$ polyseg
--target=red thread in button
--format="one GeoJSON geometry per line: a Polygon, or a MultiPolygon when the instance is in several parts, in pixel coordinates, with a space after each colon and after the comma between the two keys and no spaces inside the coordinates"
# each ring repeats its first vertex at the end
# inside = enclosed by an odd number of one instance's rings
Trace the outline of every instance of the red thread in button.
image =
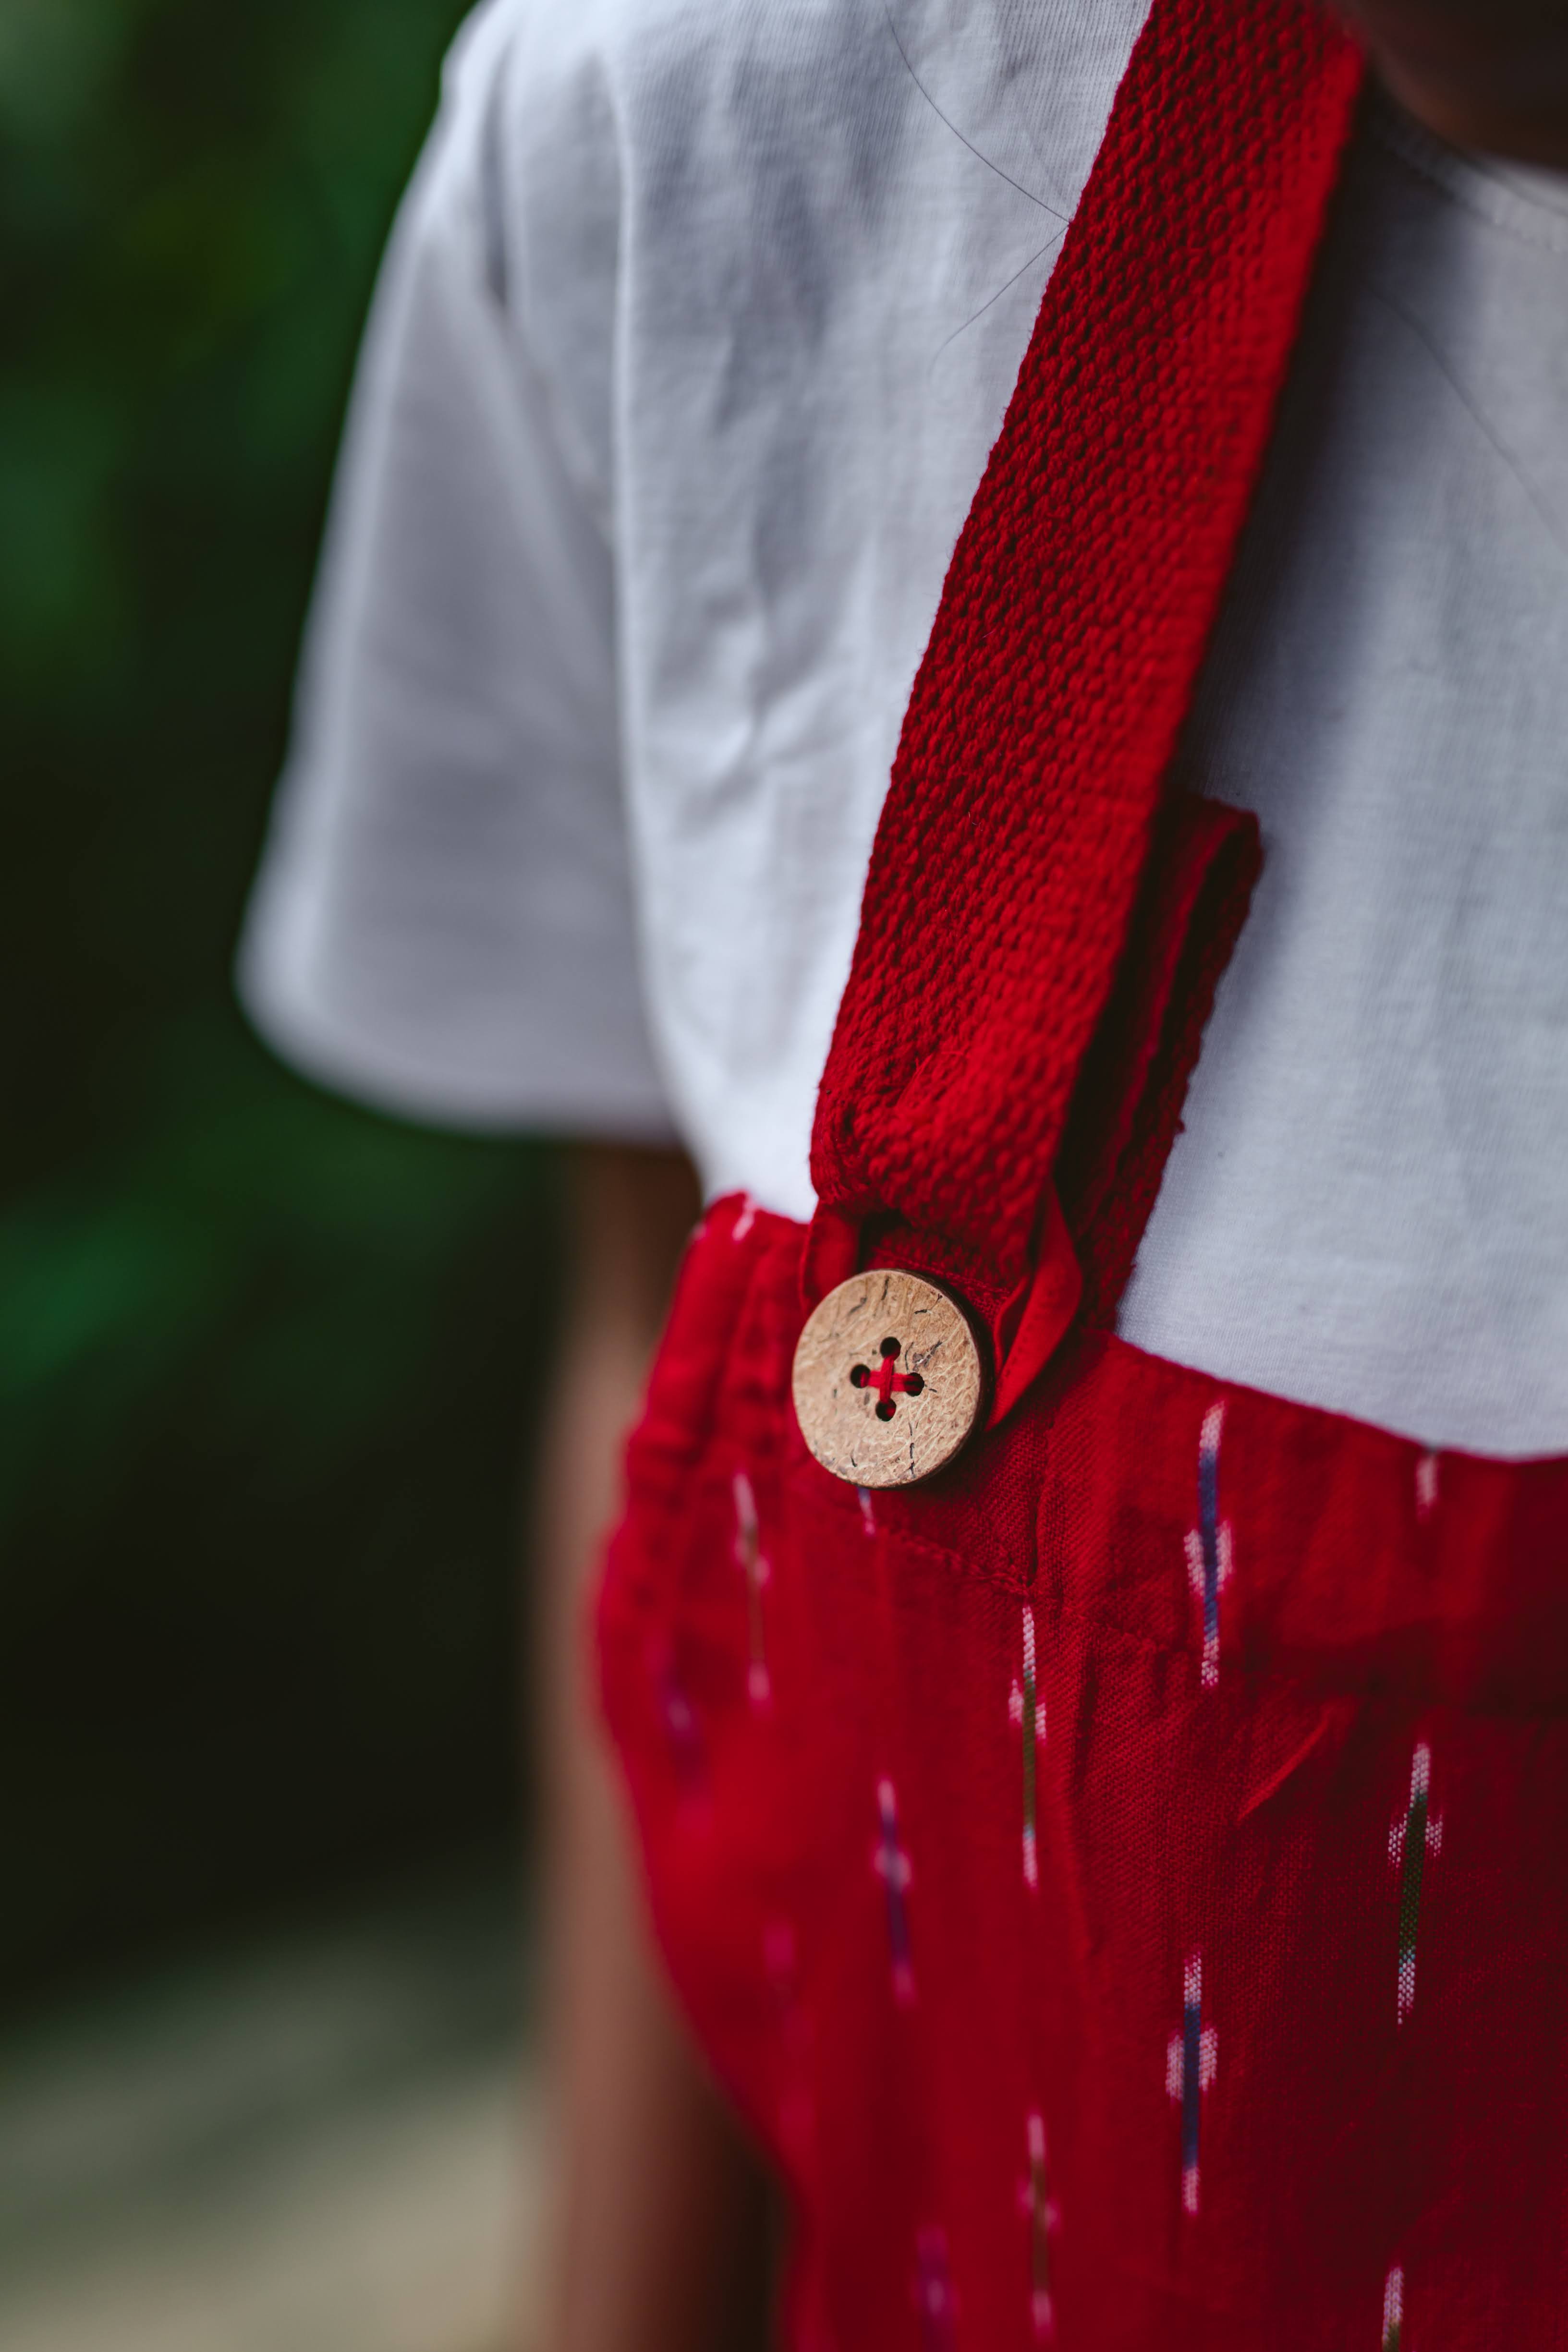
{"type": "Polygon", "coordinates": [[[896,1412],[895,1396],[900,1393],[914,1398],[923,1392],[924,1381],[919,1374],[902,1375],[896,1370],[896,1364],[900,1352],[900,1344],[896,1338],[886,1338],[880,1344],[880,1362],[874,1372],[863,1363],[851,1367],[849,1377],[851,1384],[858,1389],[871,1387],[878,1391],[877,1417],[885,1422],[892,1419],[896,1412]]]}

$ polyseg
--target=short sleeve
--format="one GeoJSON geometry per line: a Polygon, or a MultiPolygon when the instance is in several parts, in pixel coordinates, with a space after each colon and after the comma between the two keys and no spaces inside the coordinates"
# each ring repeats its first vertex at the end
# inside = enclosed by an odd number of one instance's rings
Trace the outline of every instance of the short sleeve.
{"type": "MultiPolygon", "coordinates": [[[[589,479],[592,423],[569,415],[531,343],[511,261],[506,176],[516,128],[505,95],[515,11],[499,1],[472,21],[448,64],[440,116],[393,236],[361,358],[302,667],[290,755],[241,946],[239,992],[258,1028],[285,1057],[323,1082],[398,1112],[444,1122],[655,1140],[672,1131],[645,1022],[618,752],[615,588],[607,485],[589,479]]],[[[613,281],[597,289],[574,275],[574,300],[613,315],[613,281]]]]}

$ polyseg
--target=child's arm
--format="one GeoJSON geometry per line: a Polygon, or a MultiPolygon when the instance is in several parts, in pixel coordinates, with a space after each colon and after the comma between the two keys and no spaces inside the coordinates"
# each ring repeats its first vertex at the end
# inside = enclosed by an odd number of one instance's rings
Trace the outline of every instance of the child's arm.
{"type": "Polygon", "coordinates": [[[759,2172],[692,2057],[652,1958],[622,1800],[591,1701],[584,1615],[589,1583],[618,1503],[621,1449],[661,1326],[675,1264],[699,1209],[693,1173],[679,1153],[597,1147],[580,1150],[571,1160],[573,1255],[562,1356],[542,1473],[538,1618],[548,1864],[549,2018],[558,2111],[557,2237],[549,2352],[735,2352],[762,2346],[765,2215],[759,2172]]]}

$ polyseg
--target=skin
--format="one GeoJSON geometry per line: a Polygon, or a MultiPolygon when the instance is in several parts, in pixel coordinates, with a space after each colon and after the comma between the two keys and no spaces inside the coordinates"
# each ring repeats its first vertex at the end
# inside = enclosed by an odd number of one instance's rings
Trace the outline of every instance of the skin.
{"type": "MultiPolygon", "coordinates": [[[[701,2069],[662,1984],[642,1903],[629,1824],[589,1692],[583,1617],[589,1586],[619,1503],[619,1458],[663,1319],[674,1268],[699,1207],[693,1171],[679,1155],[596,1147],[578,1150],[570,1168],[574,1241],[565,1339],[545,1457],[540,1542],[542,1684],[535,1713],[544,1738],[552,2042],[559,2114],[559,2213],[547,2352],[759,2352],[765,2340],[768,2220],[762,2178],[701,2069]]],[[[1448,143],[1568,171],[1568,0],[1340,0],[1390,90],[1412,115],[1448,143]]]]}
{"type": "Polygon", "coordinates": [[[585,1611],[606,1534],[619,1513],[622,1445],[639,1402],[678,1259],[700,1212],[690,1164],[675,1153],[584,1146],[570,1156],[568,1177],[572,1255],[552,1421],[545,1433],[537,1547],[540,1682],[532,1717],[542,1737],[544,1798],[549,2033],[557,2148],[548,2352],[760,2352],[765,2339],[768,2213],[761,2173],[699,2064],[656,1965],[622,1794],[592,1696],[585,1611]]]}
{"type": "Polygon", "coordinates": [[[1450,144],[1480,149],[1514,160],[1568,171],[1568,0],[1341,0],[1342,12],[1364,39],[1386,86],[1409,113],[1450,144]]]}

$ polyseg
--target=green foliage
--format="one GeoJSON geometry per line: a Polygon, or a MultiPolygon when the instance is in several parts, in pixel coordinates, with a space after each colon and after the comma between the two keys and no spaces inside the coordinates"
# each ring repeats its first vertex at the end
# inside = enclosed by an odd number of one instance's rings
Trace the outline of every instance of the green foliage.
{"type": "Polygon", "coordinates": [[[438,58],[462,11],[447,0],[0,0],[0,646],[9,851],[0,870],[0,1067],[7,1107],[0,1183],[0,1842],[8,1856],[6,1983],[504,1827],[511,1803],[512,1583],[522,1329],[549,1310],[550,1168],[540,1150],[414,1133],[326,1099],[277,1068],[247,1034],[229,998],[232,943],[283,746],[290,676],[349,370],[379,247],[434,101],[438,58]]]}

